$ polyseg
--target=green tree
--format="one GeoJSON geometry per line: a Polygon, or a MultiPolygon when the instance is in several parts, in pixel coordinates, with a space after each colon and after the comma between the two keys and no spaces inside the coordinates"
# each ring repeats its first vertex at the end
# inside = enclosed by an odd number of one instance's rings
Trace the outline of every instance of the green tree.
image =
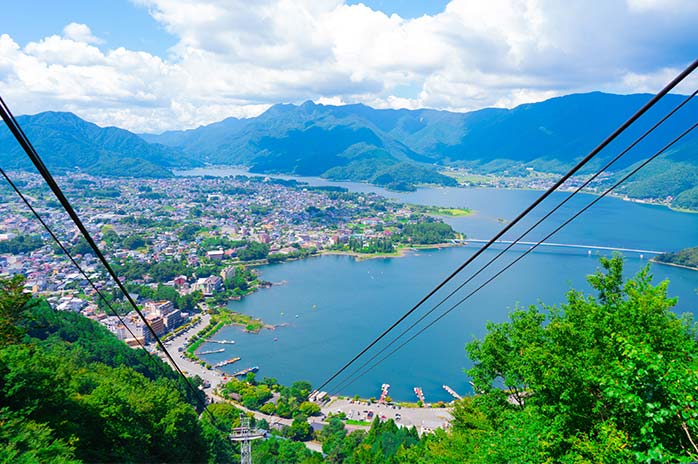
{"type": "Polygon", "coordinates": [[[74,458],[74,448],[62,440],[55,438],[52,429],[46,425],[32,421],[21,413],[13,412],[3,407],[0,411],[0,462],[21,464],[26,463],[72,464],[82,462],[74,458]]]}
{"type": "Polygon", "coordinates": [[[300,402],[307,401],[308,397],[312,390],[312,386],[309,382],[305,381],[295,381],[291,386],[289,390],[290,396],[300,402]]]}
{"type": "Polygon", "coordinates": [[[131,250],[135,250],[143,247],[147,245],[148,243],[145,238],[139,235],[129,235],[124,238],[121,243],[124,248],[131,250]]]}
{"type": "Polygon", "coordinates": [[[588,297],[577,291],[568,292],[566,304],[560,307],[518,309],[511,314],[510,322],[489,325],[486,337],[468,344],[468,351],[475,364],[470,373],[476,390],[483,393],[473,401],[477,411],[456,410],[455,430],[480,440],[465,439],[474,453],[486,453],[493,461],[622,462],[637,461],[668,462],[697,459],[698,410],[694,407],[698,390],[698,347],[696,326],[688,316],[678,317],[670,310],[677,300],[666,297],[668,281],[653,286],[647,266],[634,278],[624,282],[622,276],[623,263],[621,257],[601,260],[603,269],[588,278],[599,297],[588,297]]]}
{"type": "Polygon", "coordinates": [[[248,242],[244,248],[238,250],[237,254],[241,261],[245,261],[254,260],[264,259],[268,256],[269,252],[269,245],[261,243],[255,242],[248,242]]]}
{"type": "Polygon", "coordinates": [[[39,235],[19,235],[8,240],[0,241],[0,253],[20,254],[30,252],[40,248],[46,244],[39,235]]]}
{"type": "MultiPolygon", "coordinates": [[[[13,317],[15,327],[21,327],[26,334],[18,342],[0,346],[0,436],[0,462],[73,462],[73,458],[89,462],[200,462],[209,460],[212,444],[222,433],[207,429],[198,419],[199,414],[192,404],[197,404],[201,397],[194,398],[177,374],[156,357],[152,358],[144,351],[131,349],[99,324],[76,313],[53,311],[44,300],[26,305],[28,296],[20,293],[22,279],[18,278],[0,288],[0,302],[16,301],[7,307],[26,307],[19,321],[14,310],[3,316],[4,322],[13,317]]],[[[197,379],[192,379],[196,391],[197,379]]]]}
{"type": "Polygon", "coordinates": [[[80,255],[93,254],[93,251],[86,239],[80,237],[71,250],[71,254],[76,255],[80,255]]]}
{"type": "Polygon", "coordinates": [[[299,406],[299,410],[303,415],[308,416],[312,416],[319,415],[321,410],[320,406],[312,402],[308,401],[303,401],[299,406]]]}
{"type": "Polygon", "coordinates": [[[25,279],[21,274],[9,279],[0,278],[0,347],[19,342],[23,333],[20,323],[25,315],[31,296],[23,291],[25,279]]]}
{"type": "Polygon", "coordinates": [[[301,414],[296,416],[293,420],[288,433],[289,438],[298,441],[306,441],[312,439],[312,429],[310,425],[307,421],[307,416],[301,414]]]}

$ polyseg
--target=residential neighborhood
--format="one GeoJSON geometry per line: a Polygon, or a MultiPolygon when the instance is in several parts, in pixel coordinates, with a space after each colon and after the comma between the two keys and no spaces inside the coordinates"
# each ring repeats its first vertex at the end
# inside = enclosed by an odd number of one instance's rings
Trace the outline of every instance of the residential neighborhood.
{"type": "MultiPolygon", "coordinates": [[[[301,183],[261,177],[177,177],[166,179],[116,179],[74,174],[57,180],[107,258],[145,313],[151,326],[158,336],[171,332],[188,321],[205,298],[222,305],[267,285],[252,266],[306,257],[323,252],[393,253],[399,242],[436,243],[450,237],[451,229],[416,206],[396,203],[374,194],[351,193],[339,188],[310,187],[301,183]],[[415,224],[439,225],[447,234],[428,241],[404,235],[415,224]]],[[[0,190],[0,275],[25,274],[27,287],[35,294],[44,296],[58,310],[79,312],[100,322],[121,339],[133,346],[154,341],[150,332],[130,309],[68,217],[36,174],[12,173],[36,209],[79,263],[93,284],[109,297],[111,305],[125,313],[126,327],[113,315],[88,282],[50,238],[39,223],[7,186],[0,190]]]]}

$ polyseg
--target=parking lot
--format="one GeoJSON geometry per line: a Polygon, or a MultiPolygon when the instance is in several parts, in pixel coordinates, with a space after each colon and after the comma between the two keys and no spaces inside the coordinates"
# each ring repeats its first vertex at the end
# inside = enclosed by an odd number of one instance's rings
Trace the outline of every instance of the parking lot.
{"type": "Polygon", "coordinates": [[[420,434],[424,428],[432,430],[437,427],[444,428],[451,419],[450,408],[412,408],[376,403],[370,404],[365,401],[355,402],[351,399],[337,399],[332,400],[321,408],[324,415],[344,412],[348,420],[371,422],[377,416],[383,419],[392,419],[398,424],[409,427],[416,426],[420,434]]]}

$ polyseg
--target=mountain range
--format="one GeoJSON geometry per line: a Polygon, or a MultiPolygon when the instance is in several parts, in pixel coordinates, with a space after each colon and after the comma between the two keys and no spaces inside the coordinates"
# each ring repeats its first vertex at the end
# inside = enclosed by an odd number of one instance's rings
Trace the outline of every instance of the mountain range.
{"type": "MultiPolygon", "coordinates": [[[[17,117],[17,121],[45,163],[50,169],[61,172],[79,169],[95,175],[135,177],[171,177],[171,168],[189,166],[199,166],[203,164],[183,154],[180,150],[155,143],[148,143],[139,136],[129,131],[115,127],[100,127],[69,112],[44,112],[34,115],[17,117]]],[[[4,169],[27,169],[31,167],[31,163],[4,123],[0,128],[0,152],[4,169]]]]}
{"type": "MultiPolygon", "coordinates": [[[[561,172],[585,155],[651,97],[645,94],[621,95],[593,92],[565,96],[508,109],[492,108],[464,113],[434,110],[376,109],[361,104],[334,106],[307,102],[300,105],[277,104],[255,118],[242,119],[232,118],[190,130],[138,135],[115,127],[101,128],[70,113],[51,112],[19,117],[19,121],[49,166],[61,169],[79,168],[94,174],[137,176],[168,176],[173,168],[212,164],[244,165],[254,172],[321,176],[338,180],[358,180],[395,188],[410,188],[421,183],[452,185],[456,182],[438,171],[446,165],[466,167],[479,171],[525,175],[526,167],[548,172],[561,172]]],[[[640,197],[695,196],[698,207],[698,134],[691,133],[634,181],[624,186],[626,193],[640,197]]],[[[691,125],[698,111],[698,103],[692,101],[613,167],[614,172],[622,172],[647,155],[652,154],[678,133],[691,125]]],[[[680,95],[668,95],[607,148],[589,168],[597,167],[626,146],[684,98],[680,95]]],[[[0,146],[8,167],[24,167],[26,162],[5,128],[0,134],[0,146]]]]}

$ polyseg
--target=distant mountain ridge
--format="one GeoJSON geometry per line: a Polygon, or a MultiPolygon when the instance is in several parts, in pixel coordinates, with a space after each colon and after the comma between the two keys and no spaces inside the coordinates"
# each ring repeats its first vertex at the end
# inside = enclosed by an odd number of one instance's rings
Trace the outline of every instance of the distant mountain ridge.
{"type": "MultiPolygon", "coordinates": [[[[562,172],[573,165],[651,98],[648,94],[620,95],[593,92],[559,97],[510,109],[490,108],[464,113],[435,110],[376,109],[360,104],[333,106],[307,102],[300,105],[277,104],[256,118],[242,119],[232,118],[193,130],[168,132],[160,135],[143,135],[144,139],[178,148],[212,164],[243,164],[258,172],[322,176],[338,180],[357,180],[386,185],[402,182],[408,185],[423,182],[450,184],[434,168],[443,165],[464,166],[487,172],[525,174],[526,167],[549,172],[562,172]]],[[[662,177],[674,179],[683,173],[688,181],[660,185],[645,176],[624,186],[629,193],[641,193],[645,196],[678,196],[689,187],[698,185],[698,134],[692,134],[663,157],[662,177]]],[[[692,118],[698,111],[698,102],[692,101],[613,167],[613,171],[621,171],[656,151],[679,132],[693,123],[692,118]]],[[[679,95],[668,95],[616,140],[589,168],[597,167],[630,143],[686,97],[679,95]]]]}
{"type": "MultiPolygon", "coordinates": [[[[79,169],[95,175],[139,177],[172,177],[171,167],[200,166],[200,163],[185,155],[178,149],[155,143],[148,143],[134,133],[115,127],[100,127],[95,124],[88,122],[69,112],[46,112],[35,115],[17,117],[18,122],[48,167],[59,171],[79,169]]],[[[29,168],[31,164],[26,155],[4,124],[0,130],[0,150],[5,168],[29,168]]]]}
{"type": "MultiPolygon", "coordinates": [[[[20,117],[20,122],[48,163],[67,169],[78,167],[94,174],[121,175],[171,175],[170,168],[207,164],[246,165],[254,172],[322,176],[333,179],[363,181],[398,189],[411,188],[420,183],[455,185],[455,180],[438,172],[441,167],[449,165],[467,167],[480,171],[523,175],[528,168],[549,172],[560,172],[569,168],[652,97],[644,94],[620,95],[593,92],[559,97],[510,109],[490,108],[464,113],[425,109],[375,109],[362,104],[335,106],[306,102],[300,105],[276,104],[257,117],[245,119],[230,118],[191,130],[139,135],[117,128],[100,128],[69,113],[46,113],[20,117]]],[[[692,207],[698,180],[698,134],[692,134],[623,188],[631,195],[658,198],[683,196],[682,207],[692,207]]],[[[612,169],[619,173],[658,149],[678,133],[691,125],[698,110],[698,102],[691,101],[612,169]]],[[[622,149],[686,97],[679,95],[668,95],[613,143],[591,167],[596,167],[622,149]]],[[[8,168],[26,165],[13,140],[9,151],[8,168]]],[[[0,132],[0,149],[7,150],[9,131],[0,132]]]]}

